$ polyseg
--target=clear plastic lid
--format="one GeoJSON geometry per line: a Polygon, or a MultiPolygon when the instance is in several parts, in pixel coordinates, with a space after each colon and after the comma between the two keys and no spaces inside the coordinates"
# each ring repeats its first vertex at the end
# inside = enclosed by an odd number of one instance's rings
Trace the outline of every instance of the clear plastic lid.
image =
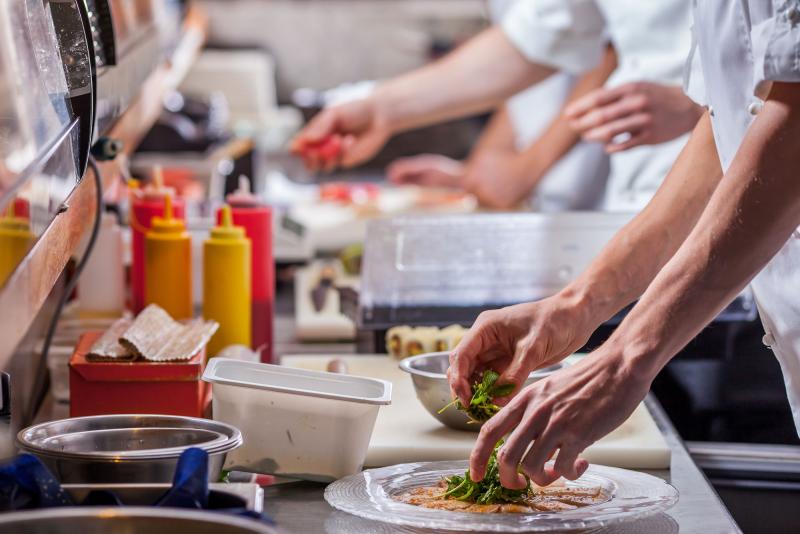
{"type": "MultiPolygon", "coordinates": [[[[387,328],[398,324],[423,325],[471,324],[480,311],[543,298],[555,294],[580,274],[608,242],[634,215],[629,213],[587,212],[546,214],[539,213],[408,216],[372,220],[368,225],[364,254],[357,320],[362,328],[373,329],[387,328]]],[[[749,293],[745,292],[727,311],[722,320],[749,319],[755,311],[749,293]]]]}

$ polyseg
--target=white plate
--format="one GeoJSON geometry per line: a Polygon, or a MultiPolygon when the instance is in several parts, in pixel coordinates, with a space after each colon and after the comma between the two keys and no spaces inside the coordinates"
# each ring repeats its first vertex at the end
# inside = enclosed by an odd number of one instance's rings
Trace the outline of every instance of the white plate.
{"type": "Polygon", "coordinates": [[[573,510],[555,513],[491,514],[456,512],[429,509],[403,503],[392,498],[414,488],[435,485],[444,476],[463,473],[467,468],[467,461],[448,461],[444,462],[411,463],[370,470],[338,480],[326,488],[325,499],[335,508],[363,518],[394,524],[423,528],[459,531],[510,532],[548,532],[552,531],[596,528],[643,519],[660,513],[674,505],[678,499],[677,490],[659,478],[639,472],[603,466],[592,465],[582,477],[569,485],[600,487],[611,498],[606,502],[573,510]]]}

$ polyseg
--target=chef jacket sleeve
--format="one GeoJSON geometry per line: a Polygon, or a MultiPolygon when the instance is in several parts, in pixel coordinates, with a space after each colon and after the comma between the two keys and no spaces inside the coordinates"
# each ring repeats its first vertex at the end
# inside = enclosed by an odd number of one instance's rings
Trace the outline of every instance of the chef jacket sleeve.
{"type": "Polygon", "coordinates": [[[757,97],[765,98],[772,82],[800,82],[800,3],[796,0],[773,0],[772,16],[753,26],[751,30],[751,38],[754,61],[754,92],[757,97]]]}
{"type": "Polygon", "coordinates": [[[507,36],[526,58],[533,62],[576,74],[592,69],[600,63],[607,41],[606,22],[595,0],[519,0],[508,12],[503,19],[502,28],[507,36]]]}
{"type": "Polygon", "coordinates": [[[697,44],[696,32],[694,25],[692,28],[692,45],[684,67],[683,87],[685,94],[699,105],[703,106],[707,106],[707,98],[701,60],[700,50],[697,44]]]}

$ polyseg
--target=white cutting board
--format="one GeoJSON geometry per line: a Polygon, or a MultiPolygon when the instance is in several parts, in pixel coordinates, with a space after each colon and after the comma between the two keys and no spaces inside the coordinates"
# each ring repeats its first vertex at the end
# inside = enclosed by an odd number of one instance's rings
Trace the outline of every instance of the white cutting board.
{"type": "MultiPolygon", "coordinates": [[[[343,359],[347,364],[349,374],[389,380],[393,385],[392,405],[381,407],[374,429],[365,465],[370,468],[409,462],[422,461],[457,460],[467,459],[477,436],[476,432],[459,431],[445,427],[430,415],[417,399],[410,376],[398,368],[396,360],[385,355],[344,356],[303,356],[284,356],[281,364],[293,367],[324,371],[329,361],[335,358],[343,359]]],[[[626,422],[616,430],[587,449],[583,455],[592,463],[634,469],[657,469],[668,468],[670,464],[670,451],[663,437],[645,406],[641,404],[626,422]]]]}

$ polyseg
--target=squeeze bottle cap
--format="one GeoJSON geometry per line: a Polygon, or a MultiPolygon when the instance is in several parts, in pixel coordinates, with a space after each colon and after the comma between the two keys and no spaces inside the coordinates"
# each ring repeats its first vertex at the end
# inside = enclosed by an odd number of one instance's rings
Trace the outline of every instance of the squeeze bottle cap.
{"type": "Polygon", "coordinates": [[[172,196],[168,194],[164,198],[164,217],[153,217],[151,224],[151,231],[159,233],[180,233],[185,231],[185,226],[182,220],[173,217],[172,200],[172,196]]]}
{"type": "Polygon", "coordinates": [[[260,203],[257,197],[252,194],[250,180],[244,175],[240,175],[238,179],[238,188],[233,192],[227,195],[226,199],[229,204],[239,207],[254,207],[259,205],[260,203]]]}
{"type": "Polygon", "coordinates": [[[149,200],[160,200],[169,196],[174,196],[176,193],[175,189],[164,185],[163,171],[160,165],[154,167],[153,170],[152,181],[143,187],[139,187],[139,191],[142,197],[149,200]]]}
{"type": "Polygon", "coordinates": [[[232,211],[230,205],[226,204],[220,209],[221,215],[221,223],[211,230],[211,239],[236,239],[240,240],[245,238],[245,232],[243,227],[233,225],[232,211]]]}

